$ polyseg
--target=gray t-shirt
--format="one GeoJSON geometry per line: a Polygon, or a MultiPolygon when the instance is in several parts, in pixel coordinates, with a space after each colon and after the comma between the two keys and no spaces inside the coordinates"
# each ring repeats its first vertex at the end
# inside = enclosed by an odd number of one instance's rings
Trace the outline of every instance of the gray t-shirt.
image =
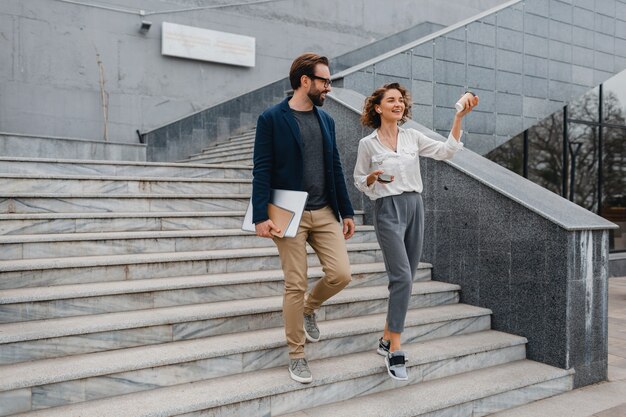
{"type": "Polygon", "coordinates": [[[313,210],[321,208],[328,205],[328,200],[325,179],[325,170],[323,148],[323,138],[319,122],[313,110],[309,111],[296,111],[292,109],[295,118],[299,127],[304,149],[303,162],[303,190],[309,192],[306,208],[308,210],[313,210]]]}

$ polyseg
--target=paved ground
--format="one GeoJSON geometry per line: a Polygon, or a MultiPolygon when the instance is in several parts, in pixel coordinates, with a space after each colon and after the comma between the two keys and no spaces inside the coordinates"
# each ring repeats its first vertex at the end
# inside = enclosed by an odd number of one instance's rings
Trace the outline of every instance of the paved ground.
{"type": "Polygon", "coordinates": [[[609,358],[608,381],[579,389],[554,397],[493,415],[490,417],[626,417],[626,277],[609,278],[609,358]]]}

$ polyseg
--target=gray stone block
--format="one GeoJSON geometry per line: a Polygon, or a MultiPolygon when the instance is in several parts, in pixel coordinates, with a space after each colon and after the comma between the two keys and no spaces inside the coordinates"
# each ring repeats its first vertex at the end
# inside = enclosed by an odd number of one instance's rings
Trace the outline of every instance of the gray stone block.
{"type": "MultiPolygon", "coordinates": [[[[509,51],[498,49],[495,56],[496,66],[496,70],[504,70],[510,72],[517,73],[521,73],[525,71],[526,62],[524,62],[524,58],[521,53],[509,51]]],[[[527,59],[532,57],[526,57],[527,59]]]]}
{"type": "Polygon", "coordinates": [[[615,39],[613,35],[608,35],[600,33],[595,33],[594,42],[595,42],[594,47],[598,51],[613,55],[615,51],[615,39]]]}
{"type": "MultiPolygon", "coordinates": [[[[613,10],[610,15],[606,15],[598,13],[595,14],[595,31],[606,34],[612,36],[615,32],[615,17],[613,10]]],[[[613,0],[605,0],[597,3],[596,7],[602,5],[606,5],[606,3],[611,3],[615,4],[613,0]]]]}
{"type": "MultiPolygon", "coordinates": [[[[626,40],[625,40],[617,38],[614,39],[615,45],[614,51],[616,60],[618,59],[616,58],[626,58],[626,40]]],[[[620,72],[624,67],[625,66],[618,66],[620,67],[616,67],[616,72],[620,72]]]]}
{"type": "Polygon", "coordinates": [[[520,35],[523,33],[516,31],[512,30],[498,27],[496,36],[497,40],[497,48],[502,49],[518,52],[524,52],[524,38],[520,35]]]}
{"type": "Polygon", "coordinates": [[[550,80],[548,86],[549,89],[548,94],[548,98],[559,102],[559,107],[568,102],[573,98],[572,89],[572,84],[567,82],[563,82],[552,80],[550,80]]]}
{"type": "Polygon", "coordinates": [[[410,59],[410,55],[403,53],[394,56],[376,64],[376,70],[377,74],[398,77],[408,78],[411,71],[410,65],[411,65],[410,59]]]}
{"type": "Polygon", "coordinates": [[[478,44],[491,47],[495,47],[495,37],[496,29],[493,25],[482,22],[473,22],[467,26],[467,37],[468,43],[473,44],[478,44]]]}
{"type": "Polygon", "coordinates": [[[431,58],[433,57],[434,41],[430,41],[430,42],[423,44],[413,48],[412,49],[413,54],[416,56],[431,58]]]}
{"type": "Polygon", "coordinates": [[[510,248],[486,248],[480,250],[479,255],[480,273],[481,277],[489,277],[488,279],[491,285],[510,285],[511,252],[510,248]]]}
{"type": "Polygon", "coordinates": [[[481,111],[488,112],[496,112],[496,104],[495,95],[494,91],[490,89],[488,90],[482,90],[478,88],[473,88],[475,87],[469,83],[468,88],[479,96],[480,102],[479,107],[481,111]]]}
{"type": "Polygon", "coordinates": [[[523,25],[524,20],[523,17],[523,11],[518,9],[512,8],[509,7],[498,12],[496,16],[497,26],[506,28],[511,29],[516,31],[520,31],[524,30],[523,25]]]}
{"type": "Polygon", "coordinates": [[[572,48],[572,64],[585,67],[592,68],[594,67],[594,53],[593,49],[584,48],[573,45],[572,48]]]}
{"type": "Polygon", "coordinates": [[[529,2],[525,4],[525,8],[524,9],[527,14],[532,14],[540,16],[549,16],[549,3],[546,1],[532,1],[534,2],[529,2]]]}
{"type": "Polygon", "coordinates": [[[599,84],[604,82],[613,76],[613,72],[604,71],[596,69],[595,71],[594,69],[594,84],[598,85],[599,84]]]}
{"type": "Polygon", "coordinates": [[[549,58],[552,60],[568,63],[572,61],[572,46],[573,45],[553,40],[548,41],[549,47],[549,58]]]}
{"type": "Polygon", "coordinates": [[[495,14],[491,14],[486,16],[485,16],[479,20],[480,22],[490,24],[495,26],[496,24],[496,16],[495,14]]]}
{"type": "MultiPolygon", "coordinates": [[[[522,99],[521,95],[517,95],[509,94],[501,92],[496,92],[496,106],[498,117],[502,114],[511,115],[518,117],[522,114],[522,99]]],[[[519,122],[521,128],[521,119],[519,122]]],[[[502,120],[508,120],[507,118],[502,120]]]]}
{"type": "Polygon", "coordinates": [[[576,84],[584,86],[589,87],[593,85],[593,69],[587,67],[583,67],[575,65],[572,65],[572,82],[576,84]]]}
{"type": "Polygon", "coordinates": [[[594,53],[594,67],[595,69],[607,72],[612,72],[614,65],[614,59],[613,55],[601,52],[596,50],[594,53]]]}
{"type": "Polygon", "coordinates": [[[513,243],[528,242],[540,243],[546,241],[547,237],[547,230],[550,226],[550,224],[547,220],[540,216],[527,210],[522,206],[518,204],[514,204],[512,208],[512,216],[515,220],[511,225],[511,238],[513,243]]]}
{"type": "Polygon", "coordinates": [[[548,228],[548,238],[545,242],[546,263],[545,264],[545,281],[554,285],[549,291],[555,294],[551,295],[556,298],[556,294],[561,294],[562,289],[566,286],[568,281],[567,268],[563,268],[563,260],[568,258],[568,242],[567,233],[562,229],[557,226],[552,226],[548,228]]]}
{"type": "Polygon", "coordinates": [[[478,44],[468,43],[467,48],[467,61],[468,65],[474,65],[489,68],[494,68],[496,61],[496,52],[500,51],[492,47],[478,44]]]}
{"type": "Polygon", "coordinates": [[[496,119],[492,113],[488,113],[482,112],[477,110],[472,112],[472,117],[467,119],[465,123],[465,127],[468,131],[481,134],[495,134],[495,129],[496,119]]]}
{"type": "Polygon", "coordinates": [[[458,63],[465,63],[466,49],[465,42],[460,40],[447,37],[436,38],[434,49],[434,55],[437,60],[440,60],[458,63]]]}
{"type": "Polygon", "coordinates": [[[511,73],[504,71],[498,71],[496,74],[496,87],[497,91],[513,94],[521,94],[523,90],[523,79],[522,75],[515,73],[511,73]]]}
{"type": "Polygon", "coordinates": [[[549,58],[548,53],[549,52],[548,43],[545,38],[536,36],[526,33],[523,38],[524,46],[524,52],[529,55],[545,58],[549,58]]]}
{"type": "MultiPolygon", "coordinates": [[[[495,131],[496,135],[503,136],[511,137],[523,131],[522,122],[522,117],[513,115],[498,114],[496,121],[496,127],[495,131]]],[[[521,99],[520,101],[520,108],[521,106],[521,99]]]]}
{"type": "Polygon", "coordinates": [[[543,15],[537,15],[530,13],[524,13],[524,31],[535,36],[546,38],[549,36],[549,19],[543,15]]]}
{"type": "MultiPolygon", "coordinates": [[[[494,149],[497,145],[502,143],[505,141],[498,143],[497,139],[494,133],[483,134],[475,132],[465,131],[462,141],[466,146],[467,148],[476,150],[474,151],[481,154],[486,154],[490,150],[494,149]]],[[[508,136],[506,139],[509,140],[508,136]]]]}
{"type": "Polygon", "coordinates": [[[594,4],[586,0],[573,0],[573,5],[576,7],[584,8],[588,10],[594,11],[594,4]]]}
{"type": "Polygon", "coordinates": [[[492,310],[492,327],[494,330],[501,329],[510,329],[511,327],[512,307],[510,285],[507,283],[498,283],[498,285],[493,285],[487,280],[481,280],[480,285],[480,302],[483,306],[492,310]]]}
{"type": "Polygon", "coordinates": [[[549,10],[550,8],[549,16],[552,20],[566,23],[571,24],[572,20],[573,8],[571,4],[566,3],[559,0],[549,0],[549,10]]]}
{"type": "Polygon", "coordinates": [[[412,74],[413,79],[426,81],[433,82],[433,76],[434,64],[432,58],[428,58],[417,56],[413,56],[412,63],[412,74]]]}
{"type": "Polygon", "coordinates": [[[468,65],[467,70],[467,84],[476,87],[474,88],[484,89],[486,90],[491,88],[495,85],[495,81],[496,73],[494,69],[468,65]]]}
{"type": "Polygon", "coordinates": [[[550,27],[549,31],[550,35],[550,39],[557,40],[561,42],[568,43],[572,43],[572,24],[564,23],[552,20],[549,25],[550,27]]]}
{"type": "Polygon", "coordinates": [[[344,78],[344,84],[345,88],[354,90],[364,95],[364,96],[368,96],[375,88],[374,78],[374,74],[370,72],[361,71],[354,73],[349,75],[344,78]]]}
{"type": "Polygon", "coordinates": [[[411,86],[411,93],[413,102],[417,104],[428,105],[432,106],[433,102],[433,89],[434,87],[432,82],[427,82],[423,81],[413,80],[411,86]]]}
{"type": "Polygon", "coordinates": [[[528,76],[547,78],[548,76],[548,60],[544,58],[535,57],[531,56],[526,56],[524,60],[524,65],[523,69],[525,75],[530,75],[528,76]]]}
{"type": "Polygon", "coordinates": [[[532,283],[537,284],[546,282],[545,275],[546,258],[545,241],[531,242],[533,241],[527,241],[523,242],[515,242],[512,246],[514,248],[511,253],[511,275],[514,279],[514,283],[532,283]]]}
{"type": "Polygon", "coordinates": [[[608,361],[604,360],[588,364],[580,365],[576,367],[576,372],[574,375],[574,386],[579,387],[606,381],[608,378],[608,361]]]}
{"type": "Polygon", "coordinates": [[[464,42],[466,41],[466,26],[459,28],[445,34],[445,37],[449,39],[453,39],[464,42]]]}
{"type": "Polygon", "coordinates": [[[196,129],[203,129],[205,120],[204,119],[204,114],[203,112],[199,112],[191,116],[192,124],[193,128],[196,129]]]}
{"type": "Polygon", "coordinates": [[[433,129],[433,105],[428,105],[414,104],[412,110],[412,119],[418,123],[422,124],[427,127],[433,129]]]}
{"type": "MultiPolygon", "coordinates": [[[[394,83],[399,83],[406,88],[411,85],[409,75],[407,72],[407,77],[391,76],[386,75],[382,74],[376,74],[374,77],[374,81],[375,89],[385,84],[394,83]]],[[[368,96],[373,90],[373,89],[369,91],[367,93],[368,96]]]]}
{"type": "Polygon", "coordinates": [[[572,41],[573,45],[580,46],[587,48],[591,50],[594,48],[594,37],[595,31],[573,26],[572,29],[572,41]]]}
{"type": "MultiPolygon", "coordinates": [[[[622,58],[622,57],[615,56],[615,72],[618,73],[626,69],[626,57],[622,58]]],[[[625,47],[626,49],[626,44],[625,47]]]]}
{"type": "Polygon", "coordinates": [[[573,9],[573,28],[574,30],[582,28],[593,29],[594,27],[594,12],[591,10],[582,8],[576,5],[573,9]]]}
{"type": "Polygon", "coordinates": [[[439,106],[435,106],[433,110],[434,123],[434,127],[437,131],[441,131],[442,136],[447,136],[451,125],[453,115],[455,111],[452,106],[445,107],[439,106]]]}
{"type": "MultiPolygon", "coordinates": [[[[466,82],[465,64],[455,63],[437,60],[435,62],[435,68],[434,79],[438,84],[445,84],[459,86],[463,88],[466,82]]],[[[438,86],[434,89],[437,90],[438,86]]]]}
{"type": "MultiPolygon", "coordinates": [[[[523,91],[525,98],[531,97],[540,98],[546,98],[548,85],[548,80],[544,78],[540,78],[529,76],[523,76],[523,91]]],[[[532,113],[534,117],[535,115],[539,116],[538,114],[532,113]]],[[[524,112],[525,115],[532,114],[524,112]]]]}
{"type": "MultiPolygon", "coordinates": [[[[622,39],[626,39],[626,18],[623,19],[617,18],[615,22],[615,36],[622,39]]],[[[623,12],[622,14],[618,14],[618,16],[626,16],[626,5],[623,5],[619,8],[624,11],[623,12]]],[[[621,4],[623,3],[619,3],[617,4],[621,4]]]]}

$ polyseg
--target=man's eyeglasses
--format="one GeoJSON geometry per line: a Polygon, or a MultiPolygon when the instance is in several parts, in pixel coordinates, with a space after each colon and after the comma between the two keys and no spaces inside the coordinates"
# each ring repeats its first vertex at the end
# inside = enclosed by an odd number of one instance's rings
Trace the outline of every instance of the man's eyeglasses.
{"type": "Polygon", "coordinates": [[[323,81],[323,84],[324,88],[327,88],[331,86],[332,84],[332,80],[314,75],[308,75],[309,78],[313,79],[317,79],[323,81]]]}

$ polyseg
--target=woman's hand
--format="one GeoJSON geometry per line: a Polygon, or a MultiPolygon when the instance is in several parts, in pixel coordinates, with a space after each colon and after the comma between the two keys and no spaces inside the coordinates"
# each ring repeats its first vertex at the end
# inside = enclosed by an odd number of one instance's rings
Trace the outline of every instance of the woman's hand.
{"type": "Polygon", "coordinates": [[[385,172],[382,170],[376,170],[369,173],[366,179],[366,182],[368,187],[372,185],[374,182],[378,180],[378,176],[385,172]]]}
{"type": "MultiPolygon", "coordinates": [[[[465,116],[467,114],[472,111],[472,109],[478,105],[479,101],[479,97],[475,95],[473,95],[473,96],[466,99],[464,103],[465,105],[462,111],[457,111],[456,116],[461,118],[465,116]]],[[[462,96],[461,100],[464,97],[462,96]]]]}

